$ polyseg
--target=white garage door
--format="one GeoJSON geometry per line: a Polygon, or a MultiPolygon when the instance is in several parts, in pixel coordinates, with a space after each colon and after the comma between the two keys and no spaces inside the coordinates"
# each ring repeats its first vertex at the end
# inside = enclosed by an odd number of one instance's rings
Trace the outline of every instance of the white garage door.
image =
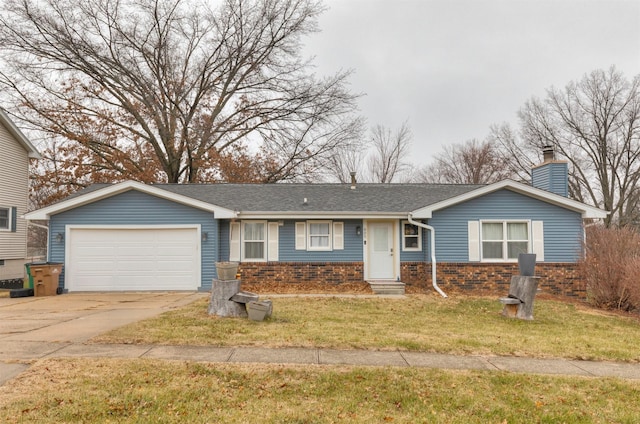
{"type": "Polygon", "coordinates": [[[65,286],[70,291],[116,291],[139,290],[196,290],[200,285],[200,260],[198,228],[137,228],[105,229],[73,228],[69,229],[69,240],[67,253],[65,286]]]}

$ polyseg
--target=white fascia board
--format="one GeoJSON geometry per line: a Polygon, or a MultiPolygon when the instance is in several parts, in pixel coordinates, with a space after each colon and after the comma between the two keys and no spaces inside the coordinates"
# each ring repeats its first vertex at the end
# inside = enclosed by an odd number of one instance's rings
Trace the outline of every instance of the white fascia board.
{"type": "Polygon", "coordinates": [[[548,191],[532,187],[532,186],[507,179],[483,187],[429,206],[413,211],[412,214],[414,218],[427,219],[431,218],[433,212],[503,189],[507,189],[539,200],[581,213],[582,219],[586,218],[601,219],[606,218],[609,212],[568,198],[548,191]]]}
{"type": "Polygon", "coordinates": [[[251,211],[247,212],[240,211],[236,218],[241,219],[292,219],[296,220],[303,219],[325,219],[329,220],[344,219],[406,219],[408,213],[400,212],[388,213],[390,212],[370,212],[342,211],[330,212],[324,211],[320,212],[316,211],[311,211],[307,212],[303,211],[281,212],[268,211],[262,212],[251,211]]]}
{"type": "Polygon", "coordinates": [[[214,213],[215,218],[235,218],[236,214],[234,211],[181,195],[172,193],[154,186],[132,181],[128,181],[116,184],[55,204],[26,214],[23,217],[28,220],[48,220],[50,216],[120,194],[130,190],[136,190],[154,196],[199,209],[214,213]]]}
{"type": "Polygon", "coordinates": [[[10,118],[8,114],[0,107],[0,121],[14,138],[20,143],[27,152],[29,158],[41,159],[41,155],[38,151],[28,139],[10,118]]]}

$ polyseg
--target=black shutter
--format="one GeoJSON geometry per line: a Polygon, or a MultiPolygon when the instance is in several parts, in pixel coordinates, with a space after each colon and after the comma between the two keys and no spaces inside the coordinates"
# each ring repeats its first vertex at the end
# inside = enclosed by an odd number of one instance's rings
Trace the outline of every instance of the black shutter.
{"type": "Polygon", "coordinates": [[[11,232],[16,232],[17,228],[17,207],[12,207],[11,210],[11,221],[10,226],[11,232]]]}

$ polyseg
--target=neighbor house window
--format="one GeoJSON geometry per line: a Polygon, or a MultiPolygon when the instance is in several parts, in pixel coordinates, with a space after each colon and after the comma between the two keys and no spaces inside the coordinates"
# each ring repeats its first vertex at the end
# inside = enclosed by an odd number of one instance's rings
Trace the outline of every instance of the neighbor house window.
{"type": "Polygon", "coordinates": [[[0,207],[0,230],[10,230],[11,223],[11,219],[10,210],[9,208],[0,207]]]}
{"type": "Polygon", "coordinates": [[[331,250],[331,221],[308,221],[308,250],[331,250]]]}
{"type": "Polygon", "coordinates": [[[402,246],[404,251],[418,251],[422,250],[421,233],[421,228],[416,225],[411,224],[406,221],[402,223],[402,246]]]}
{"type": "Polygon", "coordinates": [[[530,244],[529,235],[529,228],[527,222],[481,222],[482,260],[513,260],[517,259],[519,253],[528,253],[530,244]]]}
{"type": "Polygon", "coordinates": [[[252,261],[261,261],[266,260],[266,221],[242,221],[243,228],[242,235],[243,250],[242,248],[243,256],[243,260],[252,261]]]}

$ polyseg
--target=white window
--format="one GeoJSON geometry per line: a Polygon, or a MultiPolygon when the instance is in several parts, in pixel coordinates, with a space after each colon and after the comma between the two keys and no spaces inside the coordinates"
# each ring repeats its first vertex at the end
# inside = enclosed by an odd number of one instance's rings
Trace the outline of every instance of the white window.
{"type": "Polygon", "coordinates": [[[10,230],[11,228],[11,210],[10,208],[0,207],[0,230],[10,230]]]}
{"type": "Polygon", "coordinates": [[[242,221],[242,259],[246,261],[266,261],[266,227],[267,225],[266,221],[242,221]]]}
{"type": "Polygon", "coordinates": [[[421,241],[422,233],[422,228],[412,224],[406,221],[402,221],[402,247],[404,251],[422,251],[422,239],[421,241]]]}
{"type": "Polygon", "coordinates": [[[307,245],[309,250],[324,251],[332,250],[331,237],[331,231],[332,225],[331,221],[307,221],[308,229],[307,233],[308,239],[307,245]]]}
{"type": "Polygon", "coordinates": [[[336,222],[328,220],[312,220],[314,221],[298,222],[295,223],[295,250],[320,251],[344,250],[345,246],[344,231],[344,222],[336,222]]]}
{"type": "Polygon", "coordinates": [[[530,250],[530,234],[528,222],[511,222],[507,221],[499,222],[492,222],[481,222],[481,244],[482,260],[492,261],[510,261],[518,259],[518,253],[528,253],[530,250]]]}

